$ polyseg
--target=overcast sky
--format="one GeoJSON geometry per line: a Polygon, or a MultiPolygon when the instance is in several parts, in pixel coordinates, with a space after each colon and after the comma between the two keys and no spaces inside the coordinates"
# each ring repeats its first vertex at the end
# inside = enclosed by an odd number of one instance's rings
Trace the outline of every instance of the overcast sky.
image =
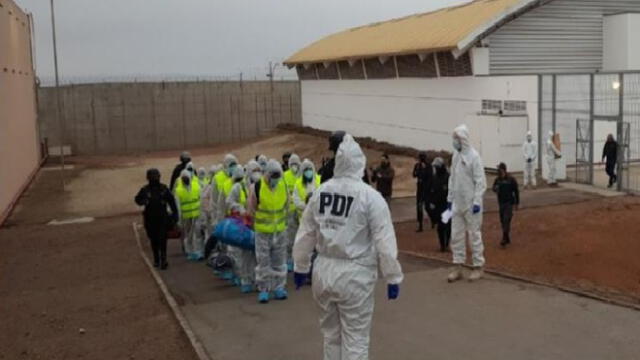
{"type": "MultiPolygon", "coordinates": [[[[449,5],[463,3],[468,0],[185,0],[55,0],[59,56],[61,76],[66,79],[89,79],[192,76],[210,77],[244,73],[247,78],[264,75],[269,61],[280,62],[297,50],[326,35],[351,27],[434,9],[449,5]]],[[[35,14],[37,70],[40,77],[46,81],[52,77],[53,70],[49,0],[14,0],[24,9],[35,14]]]]}

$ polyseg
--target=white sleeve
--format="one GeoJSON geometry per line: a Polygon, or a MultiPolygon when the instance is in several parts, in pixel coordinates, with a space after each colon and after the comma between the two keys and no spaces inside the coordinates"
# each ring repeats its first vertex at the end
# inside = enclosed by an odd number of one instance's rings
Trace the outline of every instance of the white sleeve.
{"type": "Polygon", "coordinates": [[[305,202],[306,199],[301,199],[297,190],[296,188],[293,193],[293,201],[296,207],[299,211],[303,211],[304,210],[306,205],[305,202]]]}
{"type": "Polygon", "coordinates": [[[480,205],[482,204],[484,194],[486,190],[486,178],[484,169],[482,161],[479,155],[475,159],[473,166],[473,178],[475,187],[474,190],[473,205],[480,205]]]}
{"type": "Polygon", "coordinates": [[[211,219],[215,220],[216,218],[217,220],[217,207],[218,189],[215,178],[214,178],[210,184],[211,190],[210,189],[209,200],[210,204],[209,208],[211,213],[211,219]]]}
{"type": "Polygon", "coordinates": [[[243,215],[246,211],[245,207],[240,203],[241,194],[242,190],[242,184],[238,183],[234,184],[230,193],[226,200],[226,208],[238,212],[243,215]]]}
{"type": "Polygon", "coordinates": [[[377,253],[379,268],[384,278],[388,284],[400,284],[404,277],[401,266],[397,258],[398,254],[396,236],[390,212],[388,206],[380,194],[376,192],[370,192],[370,199],[368,212],[369,216],[369,223],[373,243],[377,253]]]}
{"type": "Polygon", "coordinates": [[[223,192],[218,192],[217,198],[216,213],[216,218],[215,216],[216,221],[219,221],[223,220],[226,215],[226,209],[227,211],[226,202],[226,198],[223,192]]]}
{"type": "Polygon", "coordinates": [[[176,207],[178,211],[178,219],[180,220],[182,219],[181,208],[179,197],[176,195],[174,195],[175,200],[176,204],[176,207]]]}
{"type": "Polygon", "coordinates": [[[295,240],[292,252],[292,256],[294,261],[294,272],[308,274],[311,267],[311,257],[318,241],[319,231],[319,226],[314,216],[313,209],[318,200],[318,195],[313,195],[303,214],[302,218],[295,240]]]}
{"type": "Polygon", "coordinates": [[[457,160],[458,160],[458,155],[454,154],[452,161],[452,165],[450,170],[450,174],[448,182],[448,190],[447,201],[448,203],[452,203],[454,198],[455,179],[456,175],[455,169],[457,160]]]}

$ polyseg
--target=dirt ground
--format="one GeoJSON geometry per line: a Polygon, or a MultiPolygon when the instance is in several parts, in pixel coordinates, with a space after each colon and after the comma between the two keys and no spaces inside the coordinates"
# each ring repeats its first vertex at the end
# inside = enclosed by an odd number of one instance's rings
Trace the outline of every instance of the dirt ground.
{"type": "Polygon", "coordinates": [[[27,225],[0,229],[0,275],[0,359],[187,359],[195,356],[189,343],[164,301],[162,295],[141,259],[132,236],[131,223],[135,218],[124,217],[96,221],[90,224],[61,226],[27,225]]]}
{"type": "MultiPolygon", "coordinates": [[[[640,250],[640,200],[636,197],[619,197],[594,200],[576,204],[526,209],[516,213],[513,222],[512,245],[506,249],[500,248],[501,231],[497,212],[485,213],[483,235],[488,268],[532,279],[640,303],[640,262],[636,261],[640,250]]],[[[440,254],[436,231],[428,231],[421,234],[415,232],[415,223],[397,224],[399,247],[403,250],[450,260],[451,254],[440,254]]]]}

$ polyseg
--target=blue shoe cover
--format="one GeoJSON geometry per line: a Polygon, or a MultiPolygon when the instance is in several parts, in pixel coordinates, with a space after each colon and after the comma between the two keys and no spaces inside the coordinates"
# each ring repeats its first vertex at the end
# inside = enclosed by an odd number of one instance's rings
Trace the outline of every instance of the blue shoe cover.
{"type": "Polygon", "coordinates": [[[241,293],[247,294],[252,292],[253,290],[253,286],[251,285],[242,285],[240,289],[241,291],[241,293]]]}
{"type": "Polygon", "coordinates": [[[238,287],[242,285],[241,284],[240,278],[236,277],[232,280],[233,285],[238,287]]]}
{"type": "Polygon", "coordinates": [[[264,292],[260,292],[258,296],[258,302],[264,304],[268,303],[269,301],[269,294],[270,293],[262,291],[264,292]]]}
{"type": "Polygon", "coordinates": [[[287,266],[288,272],[293,272],[294,268],[294,265],[292,261],[290,260],[288,261],[287,262],[287,266]]]}
{"type": "Polygon", "coordinates": [[[225,280],[232,280],[234,276],[233,272],[229,271],[226,271],[222,273],[222,279],[225,280]]]}
{"type": "Polygon", "coordinates": [[[286,290],[284,289],[276,289],[274,292],[275,299],[278,300],[284,300],[288,298],[288,294],[286,290]]]}

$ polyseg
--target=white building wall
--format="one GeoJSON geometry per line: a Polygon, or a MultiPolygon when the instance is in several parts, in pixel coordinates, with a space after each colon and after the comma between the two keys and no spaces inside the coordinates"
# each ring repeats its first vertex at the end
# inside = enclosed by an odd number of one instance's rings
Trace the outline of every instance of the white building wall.
{"type": "MultiPolygon", "coordinates": [[[[451,150],[451,133],[454,127],[462,123],[481,124],[477,120],[483,99],[500,100],[519,100],[527,102],[528,126],[537,137],[538,99],[538,78],[534,76],[499,76],[497,77],[470,77],[426,79],[350,80],[326,80],[302,81],[302,108],[304,125],[325,130],[344,130],[357,136],[368,136],[378,140],[423,150],[451,150]]],[[[471,128],[473,134],[479,133],[478,124],[471,128]]],[[[496,132],[495,137],[497,142],[500,135],[496,132]]],[[[523,142],[525,133],[520,135],[523,142]]],[[[496,164],[486,164],[492,168],[496,164]]]]}
{"type": "Polygon", "coordinates": [[[640,69],[640,45],[637,40],[637,35],[640,34],[640,14],[634,13],[630,14],[623,14],[608,16],[605,17],[604,26],[603,65],[603,69],[609,71],[618,71],[635,70],[640,69]]]}

